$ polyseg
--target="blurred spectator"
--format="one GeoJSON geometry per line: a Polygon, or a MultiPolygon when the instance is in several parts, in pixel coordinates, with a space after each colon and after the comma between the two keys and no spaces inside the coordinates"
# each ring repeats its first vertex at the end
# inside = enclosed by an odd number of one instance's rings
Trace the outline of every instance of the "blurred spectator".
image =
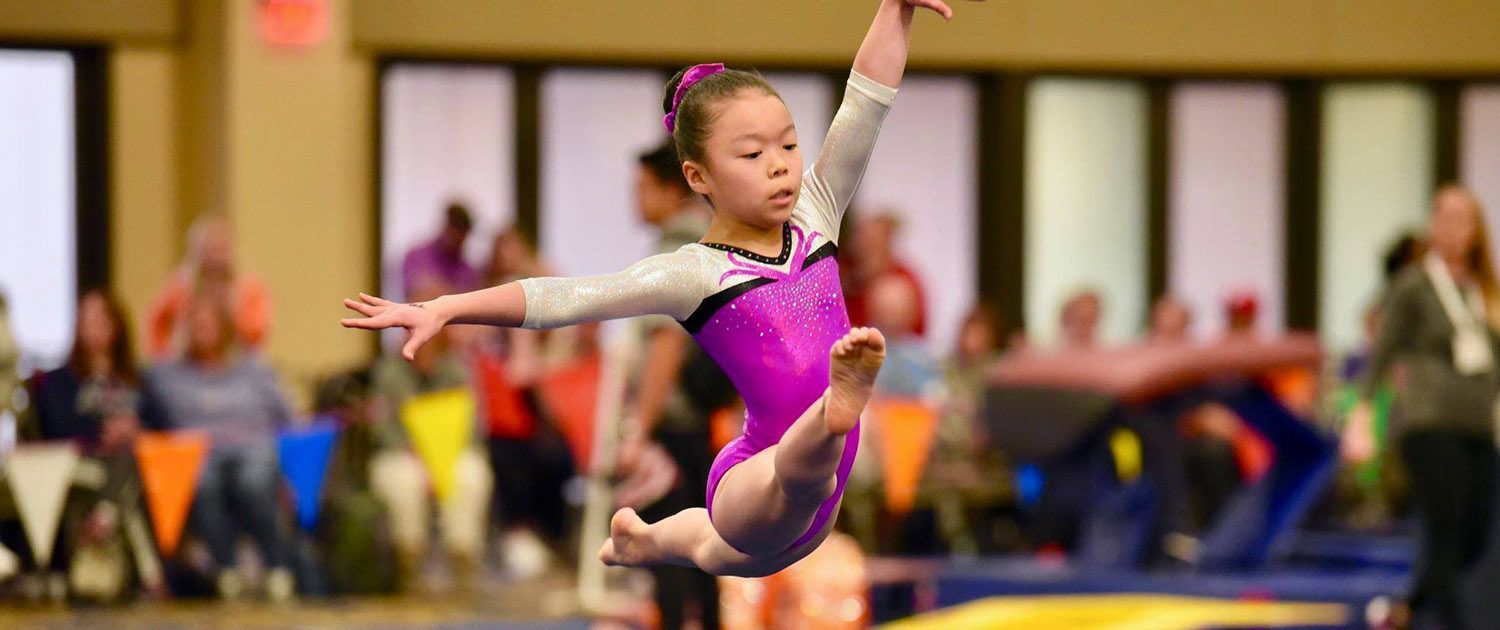
{"type": "Polygon", "coordinates": [[[340,430],[325,473],[320,522],[315,535],[322,568],[332,592],[343,594],[389,594],[398,591],[398,561],[389,532],[387,510],[370,485],[370,469],[375,447],[374,405],[370,404],[371,366],[367,366],[322,378],[315,388],[314,412],[320,421],[333,420],[340,430]]]}
{"type": "Polygon", "coordinates": [[[136,369],[129,331],[123,312],[114,298],[101,289],[85,291],[79,302],[75,341],[67,365],[39,376],[34,383],[34,398],[41,438],[45,440],[69,440],[78,442],[85,450],[112,453],[127,450],[140,430],[140,379],[136,369]]]}
{"type": "Polygon", "coordinates": [[[1190,330],[1192,322],[1192,312],[1185,303],[1171,295],[1165,295],[1158,299],[1152,308],[1148,341],[1155,343],[1182,343],[1190,341],[1190,330]]]}
{"type": "Polygon", "coordinates": [[[1183,417],[1180,426],[1185,442],[1185,460],[1192,524],[1194,529],[1202,529],[1212,523],[1245,478],[1253,479],[1263,471],[1256,468],[1269,463],[1259,461],[1261,440],[1231,409],[1216,403],[1209,403],[1197,407],[1183,417]]]}
{"type": "Polygon", "coordinates": [[[1422,556],[1411,602],[1416,611],[1449,628],[1477,627],[1465,623],[1461,575],[1481,557],[1491,532],[1497,467],[1494,407],[1500,388],[1496,360],[1500,323],[1500,293],[1482,208],[1471,192],[1453,184],[1437,191],[1429,219],[1428,250],[1416,264],[1399,273],[1384,301],[1379,338],[1360,391],[1361,402],[1352,410],[1340,445],[1347,459],[1366,462],[1377,454],[1380,437],[1375,434],[1373,398],[1396,362],[1404,363],[1404,382],[1396,390],[1403,424],[1396,443],[1409,475],[1411,495],[1423,516],[1422,556]]]}
{"type": "Polygon", "coordinates": [[[218,570],[217,590],[224,599],[238,598],[246,588],[235,569],[237,535],[242,525],[256,541],[265,566],[271,568],[264,587],[272,600],[286,600],[294,595],[295,582],[278,512],[279,473],[275,440],[277,431],[289,422],[293,413],[272,370],[253,355],[241,350],[229,308],[222,295],[211,291],[194,295],[182,313],[187,328],[186,351],[180,359],[158,364],[146,373],[142,415],[149,424],[176,430],[198,430],[210,436],[212,448],[202,468],[192,510],[193,531],[205,542],[218,570]]]}
{"type": "Polygon", "coordinates": [[[261,348],[265,342],[272,321],[272,305],[268,289],[258,278],[237,266],[235,254],[233,225],[228,218],[217,215],[206,215],[198,219],[189,230],[186,256],[153,303],[148,316],[148,352],[153,359],[164,360],[183,349],[186,335],[183,311],[196,293],[216,294],[229,305],[235,333],[243,344],[251,348],[261,348]]]}
{"type": "Polygon", "coordinates": [[[1233,293],[1225,298],[1224,304],[1227,327],[1227,333],[1231,335],[1252,335],[1257,332],[1259,309],[1259,299],[1255,292],[1250,290],[1242,290],[1233,293]]]}
{"type": "MultiPolygon", "coordinates": [[[[476,345],[476,378],[487,415],[488,459],[494,482],[492,509],[503,534],[499,544],[508,574],[523,578],[541,573],[554,561],[549,545],[559,548],[567,534],[567,509],[563,488],[574,475],[574,463],[566,442],[554,423],[542,421],[550,417],[537,387],[549,368],[573,360],[580,345],[580,327],[554,330],[488,329],[487,342],[476,345]]],[[[537,258],[534,246],[513,226],[495,235],[486,282],[493,285],[551,273],[546,264],[537,258]]]]}
{"type": "Polygon", "coordinates": [[[1398,237],[1386,250],[1382,258],[1383,263],[1384,279],[1387,285],[1392,281],[1403,271],[1420,260],[1423,253],[1427,247],[1418,233],[1406,233],[1398,237]]]}
{"type": "Polygon", "coordinates": [[[1340,380],[1352,382],[1363,379],[1380,330],[1384,303],[1393,282],[1403,272],[1420,260],[1427,247],[1419,234],[1407,233],[1400,236],[1388,246],[1382,257],[1383,283],[1378,295],[1365,309],[1362,319],[1363,344],[1345,356],[1339,371],[1340,380]]]}
{"type": "MultiPolygon", "coordinates": [[[[79,444],[89,467],[105,473],[97,483],[76,483],[65,508],[57,549],[53,556],[53,569],[65,569],[81,550],[107,566],[94,565],[93,577],[74,573],[74,578],[120,576],[120,580],[106,580],[99,589],[75,579],[74,594],[93,599],[113,599],[123,594],[127,564],[122,522],[129,518],[144,526],[140,489],[131,447],[140,430],[141,381],[135,365],[130,327],[117,301],[102,288],[85,291],[78,304],[74,345],[67,364],[32,380],[33,401],[41,440],[66,440],[79,444]]],[[[159,585],[160,570],[150,539],[131,539],[143,583],[153,588],[159,585]]]]}
{"type": "MultiPolygon", "coordinates": [[[[402,575],[407,581],[418,577],[427,546],[429,523],[429,477],[410,441],[400,416],[403,404],[417,394],[471,388],[470,369],[461,356],[451,350],[446,330],[419,348],[413,361],[407,362],[398,355],[385,355],[374,369],[371,388],[374,399],[376,453],[370,467],[372,489],[388,508],[402,575]]],[[[477,446],[462,453],[454,463],[452,494],[438,506],[445,546],[450,554],[460,581],[467,585],[475,575],[480,563],[494,478],[482,451],[477,446]]],[[[412,301],[432,300],[446,292],[435,287],[433,292],[414,294],[412,301]]]]}
{"type": "Polygon", "coordinates": [[[1343,381],[1352,382],[1361,380],[1369,367],[1369,361],[1378,337],[1381,324],[1382,313],[1381,304],[1377,301],[1367,305],[1362,318],[1362,341],[1361,346],[1353,350],[1344,357],[1339,369],[1339,378],[1343,381]]]}
{"type": "MultiPolygon", "coordinates": [[[[697,370],[718,370],[679,324],[663,316],[641,320],[645,346],[633,397],[633,412],[638,425],[622,447],[621,470],[629,476],[625,489],[648,488],[660,485],[657,480],[675,476],[677,481],[658,498],[636,506],[646,520],[653,522],[689,508],[704,507],[705,491],[714,454],[711,447],[709,419],[712,409],[699,408],[681,387],[685,366],[691,362],[697,370]]],[[[704,200],[686,185],[673,143],[669,140],[637,157],[636,204],[641,220],[659,230],[655,253],[669,253],[703,238],[710,224],[710,210],[704,200]]],[[[716,578],[696,568],[664,566],[652,568],[655,598],[661,614],[661,628],[682,629],[689,619],[697,618],[702,628],[719,628],[719,592],[716,578]]]]}
{"type": "Polygon", "coordinates": [[[496,233],[493,241],[489,265],[485,272],[484,283],[488,286],[495,286],[519,279],[551,274],[538,259],[534,248],[523,233],[513,226],[496,233]]]}
{"type": "Polygon", "coordinates": [[[870,325],[882,331],[886,339],[886,358],[877,377],[876,388],[880,395],[910,398],[921,398],[931,395],[930,387],[937,381],[939,373],[938,362],[920,337],[915,333],[919,307],[915,284],[893,273],[877,279],[868,289],[866,306],[870,325]]]}
{"type": "MultiPolygon", "coordinates": [[[[1268,443],[1234,411],[1216,402],[1197,406],[1180,419],[1180,428],[1185,441],[1184,455],[1187,474],[1191,515],[1194,528],[1200,529],[1212,523],[1242,482],[1258,480],[1269,468],[1274,455],[1268,443]]],[[[1238,291],[1225,298],[1224,303],[1227,325],[1222,337],[1229,339],[1255,334],[1260,303],[1252,291],[1238,291]]]]}
{"type": "MultiPolygon", "coordinates": [[[[894,213],[886,212],[866,218],[858,218],[851,225],[852,233],[840,240],[846,251],[842,257],[849,263],[841,268],[847,307],[854,326],[871,326],[868,310],[869,292],[878,280],[890,276],[898,277],[910,285],[916,312],[911,325],[911,335],[925,336],[927,328],[927,314],[924,288],[920,278],[895,252],[895,242],[900,230],[900,220],[894,213]]],[[[888,336],[895,331],[881,329],[888,336]]]]}
{"type": "MultiPolygon", "coordinates": [[[[11,330],[8,305],[4,294],[0,292],[0,417],[4,416],[6,411],[12,411],[15,390],[19,385],[18,365],[20,358],[20,350],[11,330]]],[[[16,429],[13,424],[9,429],[0,425],[0,432],[16,429]]],[[[0,453],[4,452],[6,445],[0,442],[0,453]]],[[[14,422],[15,418],[10,418],[9,422],[14,422]]],[[[1,425],[7,420],[0,420],[1,425]]]]}
{"type": "Polygon", "coordinates": [[[402,263],[402,290],[408,301],[415,301],[411,296],[424,290],[423,285],[444,285],[454,292],[467,292],[480,288],[480,273],[464,259],[463,250],[473,225],[470,213],[464,203],[454,202],[446,206],[442,228],[431,241],[408,252],[402,263]]]}
{"type": "Polygon", "coordinates": [[[1427,248],[1419,234],[1408,233],[1400,236],[1386,249],[1382,257],[1383,283],[1378,295],[1365,309],[1362,320],[1363,343],[1344,357],[1339,370],[1340,379],[1347,382],[1359,381],[1363,379],[1376,343],[1382,319],[1384,303],[1395,279],[1419,260],[1427,248]]]}
{"type": "Polygon", "coordinates": [[[1026,352],[1031,350],[1031,343],[1024,320],[1017,320],[1006,336],[1001,345],[1003,351],[1007,353],[1020,352],[1026,352]]]}
{"type": "MultiPolygon", "coordinates": [[[[940,394],[938,361],[913,330],[917,307],[914,284],[897,274],[887,274],[878,278],[866,288],[867,324],[880,329],[886,338],[886,357],[876,381],[877,398],[899,399],[903,402],[935,403],[940,394]]],[[[878,420],[860,433],[862,456],[856,460],[847,483],[843,510],[849,515],[847,527],[863,545],[883,543],[869,548],[903,552],[922,553],[931,551],[934,537],[922,519],[927,515],[913,513],[899,525],[904,532],[894,539],[879,533],[882,479],[880,471],[885,465],[875,444],[883,432],[878,420]]]]}
{"type": "Polygon", "coordinates": [[[1102,314],[1102,299],[1097,291],[1091,288],[1086,288],[1075,293],[1065,300],[1059,314],[1062,347],[1066,349],[1092,349],[1098,346],[1098,330],[1102,314]]]}
{"type": "Polygon", "coordinates": [[[979,417],[984,395],[990,384],[992,374],[1004,354],[1001,345],[1005,332],[997,312],[988,305],[981,304],[971,310],[961,325],[955,351],[945,364],[942,376],[944,396],[929,464],[919,489],[919,500],[925,498],[935,506],[939,533],[953,552],[972,555],[981,550],[975,525],[986,521],[974,518],[976,512],[996,505],[1006,497],[1004,489],[1009,487],[1005,458],[989,439],[979,417]]]}

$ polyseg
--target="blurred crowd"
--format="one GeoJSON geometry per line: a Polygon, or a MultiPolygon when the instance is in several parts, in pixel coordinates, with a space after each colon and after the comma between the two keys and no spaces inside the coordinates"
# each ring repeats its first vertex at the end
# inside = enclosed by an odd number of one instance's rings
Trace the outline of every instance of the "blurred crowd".
{"type": "MultiPolygon", "coordinates": [[[[616,490],[616,502],[662,516],[700,502],[713,453],[738,431],[739,402],[726,380],[673,322],[648,319],[631,324],[641,347],[630,368],[617,458],[594,454],[594,425],[599,377],[607,367],[598,324],[547,332],[452,326],[407,361],[389,351],[365,367],[322,380],[307,410],[296,410],[260,351],[274,332],[270,291],[235,255],[233,226],[224,217],[204,216],[191,227],[183,262],[165,282],[140,328],[130,321],[108,288],[92,288],[80,294],[73,351],[58,368],[14,380],[16,352],[0,307],[0,401],[14,401],[15,441],[75,443],[84,460],[67,494],[55,551],[41,564],[5,491],[0,500],[0,596],[113,601],[139,596],[289,597],[467,587],[484,572],[524,579],[564,568],[576,547],[587,475],[605,476],[616,490]],[[145,532],[152,528],[133,446],[146,433],[192,431],[209,437],[182,547],[165,554],[145,532]],[[339,428],[315,528],[298,528],[278,462],[277,435],[318,422],[339,428]],[[413,399],[456,390],[475,400],[468,437],[439,499],[432,473],[403,420],[413,399]]],[[[992,374],[1007,357],[1102,348],[1100,323],[1110,307],[1102,290],[1083,286],[1058,306],[1058,340],[1031,340],[1022,322],[1003,320],[995,306],[977,303],[963,319],[949,349],[932,345],[924,280],[901,254],[901,218],[893,212],[856,207],[839,256],[852,323],[882,329],[889,347],[839,525],[870,555],[982,554],[1067,551],[1077,544],[1079,523],[1049,515],[1038,497],[1038,469],[1007,455],[1007,446],[991,438],[983,409],[992,374]]],[[[1110,443],[1116,482],[1144,474],[1174,488],[1158,550],[1166,561],[1192,562],[1195,541],[1237,489],[1263,476],[1277,457],[1253,428],[1224,406],[1206,402],[1154,407],[1151,427],[1131,425],[1136,467],[1110,443]],[[1166,442],[1181,456],[1178,467],[1159,471],[1153,451],[1166,442]]],[[[404,256],[401,299],[412,302],[549,273],[532,244],[516,228],[481,236],[461,201],[440,211],[434,236],[404,256]],[[466,242],[489,237],[491,254],[478,265],[462,256],[466,242]]],[[[641,154],[636,204],[641,220],[659,230],[662,251],[700,239],[711,211],[680,182],[669,146],[641,154]]],[[[1385,457],[1348,467],[1318,513],[1322,521],[1362,530],[1390,529],[1404,511],[1400,478],[1385,457]]],[[[1351,407],[1370,363],[1362,348],[1320,372],[1266,383],[1289,408],[1330,434],[1351,407]]],[[[655,574],[667,626],[690,614],[717,626],[713,579],[669,568],[655,574]]],[[[1143,315],[1139,346],[1195,343],[1194,311],[1168,294],[1143,315]]],[[[1255,290],[1227,288],[1222,302],[1225,337],[1271,335],[1255,290]]],[[[1424,243],[1414,234],[1393,246],[1386,260],[1387,279],[1418,262],[1424,243]]],[[[1365,322],[1370,345],[1380,328],[1381,300],[1375,299],[1365,322]]]]}

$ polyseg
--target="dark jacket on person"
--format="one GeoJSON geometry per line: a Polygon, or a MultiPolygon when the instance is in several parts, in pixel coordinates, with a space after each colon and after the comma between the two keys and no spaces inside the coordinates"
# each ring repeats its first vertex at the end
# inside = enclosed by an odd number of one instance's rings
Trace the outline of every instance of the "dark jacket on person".
{"type": "Polygon", "coordinates": [[[39,437],[44,440],[72,440],[88,446],[96,443],[100,439],[104,418],[117,413],[125,413],[140,416],[141,397],[139,384],[125,383],[118,379],[82,379],[69,365],[37,376],[31,386],[37,416],[39,437]]]}
{"type": "Polygon", "coordinates": [[[1500,390],[1500,337],[1490,325],[1485,328],[1496,363],[1488,372],[1467,376],[1459,373],[1454,364],[1453,342],[1457,330],[1446,313],[1433,283],[1421,265],[1415,265],[1401,273],[1394,281],[1384,300],[1381,330],[1363,386],[1363,393],[1368,400],[1398,362],[1404,367],[1404,377],[1396,382],[1397,402],[1404,430],[1425,429],[1458,429],[1488,436],[1494,434],[1494,406],[1500,390]]]}

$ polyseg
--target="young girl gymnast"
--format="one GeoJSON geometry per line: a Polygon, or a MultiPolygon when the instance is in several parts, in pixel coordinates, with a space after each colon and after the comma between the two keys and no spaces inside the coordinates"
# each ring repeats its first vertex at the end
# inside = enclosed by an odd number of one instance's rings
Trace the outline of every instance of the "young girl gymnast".
{"type": "Polygon", "coordinates": [[[762,576],[781,570],[812,552],[828,535],[857,451],[859,420],[884,357],[884,338],[873,328],[850,329],[835,256],[841,218],[857,187],[904,72],[914,11],[923,7],[951,19],[952,9],[942,0],[883,0],[856,57],[845,95],[817,161],[805,175],[794,123],[778,93],[759,75],[714,64],[695,65],[677,74],[665,89],[663,124],[677,143],[685,179],[714,209],[713,223],[702,242],[642,260],[618,274],[578,278],[535,278],[417,304],[400,304],[364,294],[343,304],[364,317],[341,320],[345,327],[375,330],[401,326],[410,332],[402,354],[407,358],[445,324],[480,324],[548,329],[599,320],[663,313],[675,318],[725,371],[747,404],[744,432],[721,451],[711,468],[706,505],[648,524],[627,507],[616,512],[599,559],[610,565],[637,566],[664,563],[697,567],[716,575],[762,576]]]}

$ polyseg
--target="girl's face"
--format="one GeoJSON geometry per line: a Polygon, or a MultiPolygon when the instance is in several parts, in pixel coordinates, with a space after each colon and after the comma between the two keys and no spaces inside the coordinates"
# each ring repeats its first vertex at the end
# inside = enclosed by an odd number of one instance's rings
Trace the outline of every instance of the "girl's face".
{"type": "Polygon", "coordinates": [[[725,214],[745,224],[764,229],[776,228],[789,219],[800,194],[803,166],[796,129],[789,111],[779,97],[754,90],[747,90],[719,104],[719,115],[705,144],[706,165],[687,160],[684,164],[684,175],[695,192],[709,196],[716,212],[725,214]]]}
{"type": "Polygon", "coordinates": [[[1477,230],[1477,211],[1469,196],[1457,191],[1446,191],[1437,198],[1431,219],[1430,230],[1431,245],[1439,255],[1448,260],[1456,260],[1463,259],[1473,247],[1477,230]]]}

